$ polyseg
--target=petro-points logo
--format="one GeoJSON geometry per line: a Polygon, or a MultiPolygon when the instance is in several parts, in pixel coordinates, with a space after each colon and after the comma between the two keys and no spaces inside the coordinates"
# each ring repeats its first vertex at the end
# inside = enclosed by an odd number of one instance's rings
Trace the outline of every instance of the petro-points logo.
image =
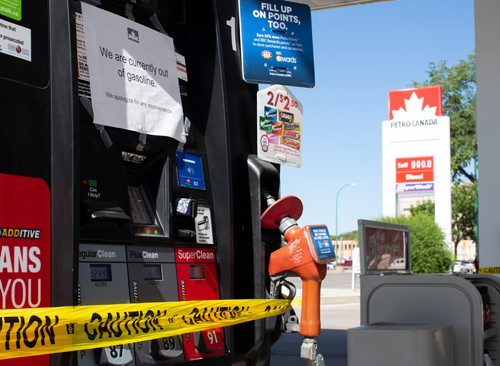
{"type": "Polygon", "coordinates": [[[271,51],[267,50],[263,50],[261,53],[262,58],[267,59],[265,60],[269,60],[272,59],[272,55],[273,56],[271,51]]]}
{"type": "Polygon", "coordinates": [[[286,57],[279,55],[276,56],[276,60],[277,62],[286,63],[293,63],[293,64],[297,63],[297,61],[296,57],[286,57]]]}

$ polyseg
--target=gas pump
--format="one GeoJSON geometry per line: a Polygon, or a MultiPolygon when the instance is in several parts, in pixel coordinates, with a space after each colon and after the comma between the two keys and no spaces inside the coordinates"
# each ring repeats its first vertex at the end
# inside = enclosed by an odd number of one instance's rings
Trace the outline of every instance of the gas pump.
{"type": "MultiPolygon", "coordinates": [[[[205,148],[198,126],[194,126],[189,136],[190,124],[187,118],[185,124],[186,144],[180,144],[172,138],[107,126],[94,125],[92,111],[88,102],[90,95],[86,92],[84,79],[79,79],[81,102],[80,129],[82,138],[81,151],[81,217],[80,241],[104,242],[111,247],[118,244],[126,249],[127,289],[131,303],[215,299],[219,298],[219,279],[217,271],[217,255],[214,224],[212,220],[211,181],[205,177],[206,163],[205,148]],[[212,248],[199,248],[200,243],[212,248]]],[[[210,358],[222,362],[226,353],[225,337],[221,328],[208,331],[131,344],[131,350],[137,365],[169,365],[210,358]]],[[[175,1],[153,3],[146,0],[141,1],[103,0],[96,5],[112,13],[106,16],[113,17],[117,14],[163,33],[176,34],[175,51],[184,50],[187,32],[182,25],[185,21],[186,4],[175,1]]],[[[175,75],[178,82],[185,116],[191,115],[187,76],[175,75]]],[[[177,70],[181,69],[182,57],[178,56],[177,70]]],[[[141,30],[142,37],[150,32],[141,30]]],[[[109,299],[108,304],[117,300],[109,299]]]]}
{"type": "Polygon", "coordinates": [[[301,356],[307,365],[324,365],[323,356],[317,352],[317,338],[320,333],[320,293],[321,283],[326,275],[326,263],[336,258],[327,228],[323,225],[313,225],[300,228],[296,221],[300,218],[303,209],[302,202],[296,196],[286,196],[278,200],[268,194],[267,199],[268,207],[262,215],[261,224],[263,228],[278,228],[284,237],[286,245],[270,254],[269,274],[275,280],[285,275],[287,271],[295,273],[301,278],[303,291],[300,325],[300,333],[304,338],[301,348],[301,356]]]}
{"type": "MultiPolygon", "coordinates": [[[[45,197],[36,196],[37,200],[50,199],[50,205],[33,214],[48,220],[45,225],[50,226],[50,249],[41,252],[43,278],[51,278],[51,285],[44,293],[43,306],[93,305],[153,301],[177,301],[184,299],[244,299],[265,297],[265,266],[253,266],[262,259],[252,257],[254,236],[250,229],[253,222],[258,226],[258,218],[250,217],[249,189],[243,160],[255,150],[256,138],[253,134],[256,85],[247,84],[239,77],[241,65],[226,21],[238,18],[238,2],[167,0],[92,0],[61,2],[54,0],[41,0],[36,2],[18,1],[23,16],[17,20],[0,13],[1,24],[10,24],[31,47],[21,52],[0,52],[0,59],[9,69],[0,71],[0,106],[1,174],[38,178],[45,182],[47,188],[45,197]],[[152,39],[152,33],[168,37],[175,61],[169,75],[174,90],[178,83],[182,113],[186,141],[173,137],[108,125],[105,117],[98,122],[96,101],[106,110],[114,103],[121,122],[131,122],[125,113],[136,104],[127,93],[135,86],[153,79],[154,73],[146,61],[148,53],[164,49],[153,42],[138,52],[125,55],[113,41],[104,41],[104,35],[122,36],[132,45],[152,39]],[[102,81],[106,88],[111,84],[104,76],[111,75],[123,86],[122,93],[99,94],[91,84],[91,79],[102,81]],[[91,6],[107,12],[103,19],[95,17],[94,27],[86,27],[82,7],[91,6]],[[114,67],[109,73],[89,66],[91,47],[98,47],[97,58],[114,67]],[[111,18],[133,25],[122,33],[109,30],[111,18]],[[98,32],[98,42],[88,42],[86,29],[98,32]],[[120,73],[124,62],[135,69],[131,75],[120,73]],[[196,253],[187,260],[174,254],[196,253]],[[138,36],[135,25],[144,26],[138,36]],[[258,279],[252,283],[249,271],[258,279]]],[[[189,335],[191,342],[178,337],[121,347],[43,356],[43,365],[151,365],[178,364],[222,365],[233,363],[263,365],[268,363],[270,344],[259,340],[267,336],[268,329],[252,332],[253,323],[189,335]]],[[[39,230],[20,215],[8,225],[39,230]]],[[[162,109],[162,103],[155,104],[146,92],[142,101],[154,105],[153,115],[162,109]]],[[[2,226],[14,217],[10,212],[2,212],[2,226]]],[[[0,185],[1,193],[9,192],[8,184],[0,185]]],[[[164,66],[160,56],[153,66],[164,66]]],[[[20,277],[12,274],[13,281],[20,277]]]]}
{"type": "MultiPolygon", "coordinates": [[[[115,303],[128,303],[130,298],[128,288],[128,281],[125,246],[121,245],[112,245],[80,244],[79,251],[79,269],[78,305],[93,305],[115,303]]],[[[104,365],[135,365],[132,351],[129,345],[121,345],[119,346],[107,347],[103,349],[89,350],[78,352],[78,366],[104,365]]]]}
{"type": "MultiPolygon", "coordinates": [[[[131,302],[135,303],[153,301],[177,301],[177,285],[174,260],[174,252],[173,248],[130,246],[127,249],[129,279],[131,298],[131,302]]],[[[182,341],[180,336],[174,336],[172,337],[157,339],[152,341],[142,342],[134,344],[134,349],[138,365],[163,365],[177,363],[184,360],[183,355],[182,341]]]]}

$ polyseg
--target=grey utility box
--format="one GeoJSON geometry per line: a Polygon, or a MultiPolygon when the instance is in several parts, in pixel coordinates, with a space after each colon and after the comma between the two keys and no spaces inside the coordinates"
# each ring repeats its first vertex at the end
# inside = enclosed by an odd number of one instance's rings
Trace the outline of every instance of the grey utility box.
{"type": "Polygon", "coordinates": [[[401,324],[381,323],[379,324],[361,326],[347,330],[348,356],[348,366],[382,365],[387,366],[454,366],[453,359],[453,345],[451,327],[434,324],[401,324]]]}
{"type": "Polygon", "coordinates": [[[381,323],[401,324],[418,323],[451,325],[454,358],[454,366],[483,366],[483,342],[484,338],[483,321],[483,306],[479,292],[475,286],[468,280],[457,276],[445,275],[366,275],[361,277],[361,296],[360,305],[361,325],[369,326],[381,323]]]}

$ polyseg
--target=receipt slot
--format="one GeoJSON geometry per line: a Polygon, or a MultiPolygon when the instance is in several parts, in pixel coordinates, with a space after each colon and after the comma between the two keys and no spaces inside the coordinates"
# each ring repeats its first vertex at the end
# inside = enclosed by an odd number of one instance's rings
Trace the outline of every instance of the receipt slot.
{"type": "MultiPolygon", "coordinates": [[[[208,248],[176,248],[175,253],[179,300],[183,301],[198,300],[219,300],[219,293],[216,263],[216,253],[214,249],[208,248]]],[[[197,333],[191,333],[183,335],[184,352],[186,360],[194,360],[209,357],[216,357],[225,354],[225,345],[224,336],[221,328],[217,328],[197,333]]]]}
{"type": "MultiPolygon", "coordinates": [[[[98,305],[103,304],[126,303],[130,302],[125,246],[121,245],[114,245],[80,244],[79,249],[79,272],[78,305],[98,305]]],[[[123,366],[126,365],[134,365],[133,353],[128,344],[119,346],[107,347],[103,349],[87,350],[78,352],[78,366],[111,365],[123,366]]]]}
{"type": "MultiPolygon", "coordinates": [[[[178,301],[177,281],[174,254],[174,249],[170,247],[149,247],[129,246],[127,249],[128,269],[131,299],[131,303],[170,301],[178,301]]],[[[178,363],[183,360],[182,339],[180,336],[174,336],[143,342],[135,343],[133,347],[135,352],[136,362],[140,365],[167,365],[171,363],[178,363]]]]}

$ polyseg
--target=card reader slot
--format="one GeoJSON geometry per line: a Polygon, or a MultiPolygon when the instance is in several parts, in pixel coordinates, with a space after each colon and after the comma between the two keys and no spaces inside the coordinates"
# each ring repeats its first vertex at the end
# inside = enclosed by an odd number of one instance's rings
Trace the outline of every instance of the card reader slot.
{"type": "Polygon", "coordinates": [[[109,220],[126,221],[130,221],[130,218],[121,207],[111,207],[109,208],[105,208],[95,211],[91,213],[91,217],[92,219],[101,220],[109,220]]]}

